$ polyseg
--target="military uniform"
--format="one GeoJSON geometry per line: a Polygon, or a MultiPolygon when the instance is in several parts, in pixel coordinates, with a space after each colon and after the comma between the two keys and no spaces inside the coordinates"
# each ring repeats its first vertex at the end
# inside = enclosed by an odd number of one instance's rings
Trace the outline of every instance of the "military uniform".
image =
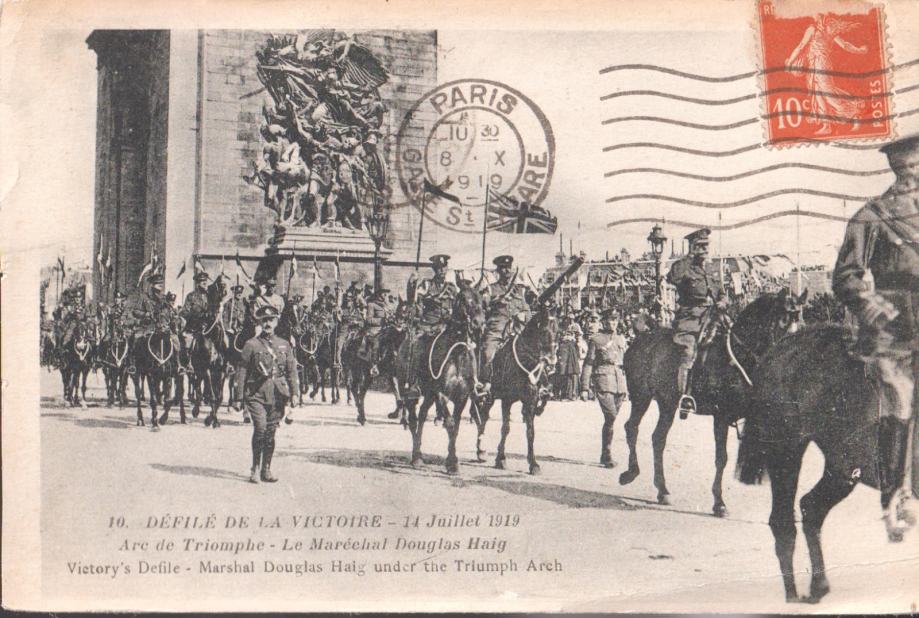
{"type": "MultiPolygon", "coordinates": [[[[275,444],[275,433],[287,403],[299,389],[296,362],[290,344],[276,335],[263,332],[258,336],[251,338],[244,346],[237,376],[238,382],[242,389],[242,399],[253,425],[252,447],[253,457],[252,463],[253,479],[257,469],[261,466],[261,480],[268,481],[276,480],[271,475],[270,470],[275,444]]],[[[279,316],[272,307],[263,307],[256,314],[257,319],[279,316]]]]}
{"type": "MultiPolygon", "coordinates": [[[[683,417],[686,411],[695,411],[695,402],[688,396],[689,374],[695,358],[698,335],[702,327],[702,318],[712,304],[712,300],[721,298],[722,292],[717,282],[706,270],[704,264],[691,255],[674,262],[666,278],[667,282],[676,287],[678,308],[673,321],[673,341],[680,349],[680,362],[677,379],[679,392],[684,395],[678,406],[683,417]]],[[[700,229],[685,236],[690,244],[690,252],[695,246],[707,245],[710,229],[700,229]]]]}
{"type": "Polygon", "coordinates": [[[609,328],[610,321],[616,319],[610,314],[615,310],[609,310],[604,316],[604,326],[601,331],[589,337],[587,353],[583,363],[581,378],[582,398],[586,398],[588,386],[594,391],[604,417],[604,423],[601,435],[601,464],[610,467],[614,466],[610,454],[610,445],[613,434],[613,423],[627,394],[626,380],[622,367],[626,345],[624,337],[609,328]]]}
{"type": "MultiPolygon", "coordinates": [[[[228,300],[224,305],[222,318],[224,326],[227,332],[231,334],[235,334],[242,331],[246,322],[247,306],[246,300],[240,296],[239,297],[235,296],[228,300]]],[[[242,286],[234,286],[234,293],[237,287],[242,291],[242,286]]]]}
{"type": "MultiPolygon", "coordinates": [[[[901,538],[904,529],[913,524],[913,516],[906,512],[903,485],[905,477],[909,420],[917,414],[916,386],[919,381],[919,172],[919,134],[890,144],[881,149],[886,155],[898,179],[881,197],[870,201],[856,213],[848,225],[833,274],[833,290],[837,297],[859,317],[858,351],[872,374],[884,386],[878,390],[881,401],[881,420],[878,436],[881,501],[889,537],[894,540],[901,538]],[[895,509],[891,509],[893,497],[900,493],[895,509]]],[[[914,470],[914,491],[919,489],[919,470],[914,470]]]]}
{"type": "MultiPolygon", "coordinates": [[[[485,291],[484,299],[488,308],[486,315],[485,328],[483,339],[483,359],[482,376],[485,381],[490,381],[491,373],[491,363],[502,342],[509,324],[514,317],[529,310],[525,295],[526,289],[524,285],[516,283],[512,280],[505,283],[500,281],[490,284],[485,291]]],[[[510,268],[514,259],[510,256],[500,256],[494,259],[494,264],[500,268],[510,268]]]]}

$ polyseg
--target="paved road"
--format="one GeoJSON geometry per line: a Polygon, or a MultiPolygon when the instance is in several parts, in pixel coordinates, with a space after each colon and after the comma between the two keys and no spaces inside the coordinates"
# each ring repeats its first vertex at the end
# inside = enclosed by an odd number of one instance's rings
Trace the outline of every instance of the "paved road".
{"type": "MultiPolygon", "coordinates": [[[[172,422],[158,431],[135,427],[133,410],[104,407],[94,400],[86,410],[61,405],[57,376],[43,373],[41,406],[44,594],[53,599],[97,597],[108,608],[136,608],[138,598],[164,609],[197,609],[202,602],[228,609],[331,609],[375,610],[387,607],[381,598],[410,609],[777,612],[909,611],[919,595],[919,533],[898,546],[886,543],[875,492],[861,486],[827,518],[824,540],[833,591],[820,606],[785,605],[768,525],[769,487],[744,487],[727,474],[724,495],[731,513],[723,521],[710,516],[713,449],[709,420],[698,418],[675,422],[665,459],[673,506],[657,506],[651,481],[650,434],[657,414],[649,413],[640,438],[642,476],[629,487],[618,486],[618,472],[598,467],[601,416],[593,403],[551,403],[537,422],[536,450],[543,469],[538,478],[526,474],[526,438],[516,409],[508,446],[508,470],[474,462],[474,427],[463,421],[459,437],[460,474],[444,474],[445,431],[428,423],[424,443],[427,465],[417,470],[408,465],[410,434],[384,416],[392,408],[390,395],[370,394],[367,426],[357,426],[353,407],[312,404],[296,410],[296,422],[280,429],[274,468],[281,480],[274,485],[247,483],[250,431],[237,413],[221,413],[225,424],[216,430],[203,427],[202,417],[184,426],[172,422]],[[426,527],[429,520],[453,526],[426,527]]],[[[800,486],[810,487],[820,475],[821,457],[809,451],[800,486]]],[[[619,462],[627,460],[622,431],[626,408],[617,423],[612,454],[619,462]]],[[[807,590],[806,550],[800,533],[797,560],[801,593],[807,590]]],[[[486,433],[492,457],[500,426],[492,421],[486,433]]],[[[102,398],[97,382],[89,398],[102,398]]],[[[730,453],[736,455],[736,436],[731,436],[730,453]]]]}

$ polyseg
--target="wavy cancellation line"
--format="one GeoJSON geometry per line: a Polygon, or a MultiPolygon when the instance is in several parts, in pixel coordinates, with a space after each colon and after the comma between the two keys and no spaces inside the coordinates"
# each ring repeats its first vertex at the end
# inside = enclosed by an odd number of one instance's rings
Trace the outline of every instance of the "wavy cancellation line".
{"type": "MultiPolygon", "coordinates": [[[[810,119],[841,123],[851,123],[852,119],[848,117],[822,114],[800,110],[774,112],[725,124],[703,124],[656,116],[647,116],[641,115],[617,117],[603,120],[601,124],[608,125],[625,122],[650,122],[678,126],[695,129],[714,131],[723,131],[759,123],[762,120],[768,120],[781,117],[793,117],[797,119],[810,119]]],[[[880,116],[872,116],[870,121],[884,121],[911,116],[919,113],[919,106],[907,111],[880,116]]]]}
{"type": "Polygon", "coordinates": [[[825,144],[836,148],[852,150],[877,150],[886,144],[882,142],[858,143],[832,142],[818,139],[799,137],[792,138],[778,138],[769,143],[757,143],[728,150],[720,151],[714,151],[695,149],[655,142],[634,142],[615,144],[603,147],[602,152],[608,152],[622,149],[643,148],[659,149],[707,157],[727,157],[762,149],[767,149],[772,146],[788,143],[806,143],[825,144]]]}
{"type": "Polygon", "coordinates": [[[605,173],[603,177],[610,177],[627,174],[658,174],[711,182],[728,182],[782,169],[804,169],[814,171],[860,177],[886,175],[891,173],[890,168],[862,171],[845,169],[800,162],[790,162],[766,166],[730,175],[716,176],[696,174],[661,168],[644,167],[640,168],[629,168],[610,171],[605,173]]]}
{"type": "MultiPolygon", "coordinates": [[[[606,225],[607,229],[629,224],[662,223],[670,226],[694,228],[706,227],[714,231],[722,231],[733,230],[749,226],[773,219],[794,216],[799,216],[817,219],[841,222],[849,222],[849,217],[804,210],[786,210],[730,224],[711,224],[669,219],[664,219],[660,217],[644,217],[624,219],[610,222],[606,225]]],[[[914,218],[919,215],[909,215],[895,218],[898,220],[914,218]]]]}
{"type": "Polygon", "coordinates": [[[688,79],[710,83],[726,83],[746,79],[757,76],[780,72],[793,72],[799,74],[808,73],[851,78],[868,78],[911,67],[919,64],[919,58],[905,62],[891,65],[882,69],[859,72],[838,71],[786,66],[770,67],[764,70],[754,71],[725,76],[716,77],[686,72],[653,64],[629,64],[613,65],[599,70],[600,75],[621,71],[634,70],[642,70],[662,73],[688,79]]]}
{"type": "Polygon", "coordinates": [[[919,83],[889,91],[885,91],[868,95],[858,95],[842,93],[818,91],[813,91],[806,88],[794,87],[775,88],[767,91],[730,98],[718,99],[709,99],[685,96],[657,90],[630,90],[611,93],[601,96],[599,100],[603,101],[632,96],[649,96],[702,105],[717,106],[729,105],[752,100],[778,94],[798,94],[848,100],[869,100],[881,97],[887,98],[896,95],[900,96],[919,89],[919,83]]]}
{"type": "Polygon", "coordinates": [[[864,202],[872,198],[873,196],[852,195],[834,192],[795,187],[791,188],[781,189],[730,202],[707,202],[660,194],[633,194],[610,197],[606,199],[606,203],[613,203],[622,201],[645,200],[666,201],[679,204],[710,209],[728,209],[746,205],[783,195],[795,194],[844,200],[864,202]]]}

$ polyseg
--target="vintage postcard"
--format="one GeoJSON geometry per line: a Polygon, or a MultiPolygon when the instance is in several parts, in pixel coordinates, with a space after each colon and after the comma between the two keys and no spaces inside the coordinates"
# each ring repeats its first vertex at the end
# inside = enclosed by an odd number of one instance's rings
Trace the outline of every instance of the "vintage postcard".
{"type": "Polygon", "coordinates": [[[0,12],[2,356],[3,606],[30,610],[915,613],[919,589],[919,5],[909,0],[739,0],[583,2],[251,2],[240,0],[147,3],[20,0],[0,12]]]}

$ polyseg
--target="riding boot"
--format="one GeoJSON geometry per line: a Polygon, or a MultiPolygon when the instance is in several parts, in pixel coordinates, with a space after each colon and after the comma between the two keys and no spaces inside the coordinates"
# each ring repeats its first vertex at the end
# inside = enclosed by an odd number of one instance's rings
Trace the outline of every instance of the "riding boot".
{"type": "Polygon", "coordinates": [[[601,453],[600,464],[607,468],[613,468],[616,464],[611,455],[611,443],[613,436],[614,427],[612,419],[607,419],[605,418],[601,433],[601,453]]]}
{"type": "Polygon", "coordinates": [[[272,430],[267,433],[262,452],[262,457],[261,480],[265,482],[272,483],[277,482],[278,478],[271,473],[271,465],[275,444],[275,440],[274,431],[272,430]]]}
{"type": "Polygon", "coordinates": [[[881,504],[888,537],[891,542],[901,541],[905,532],[914,523],[915,519],[907,507],[903,489],[908,439],[908,421],[903,421],[893,416],[881,417],[878,437],[879,463],[879,484],[881,492],[881,504]]]}
{"type": "Polygon", "coordinates": [[[259,483],[259,471],[263,447],[263,438],[257,434],[253,433],[252,442],[252,464],[249,481],[251,483],[259,483]]]}
{"type": "Polygon", "coordinates": [[[680,398],[677,406],[677,410],[681,419],[686,419],[690,413],[696,414],[696,404],[694,399],[689,392],[689,374],[692,367],[684,366],[680,366],[678,371],[677,380],[677,385],[680,398]]]}

